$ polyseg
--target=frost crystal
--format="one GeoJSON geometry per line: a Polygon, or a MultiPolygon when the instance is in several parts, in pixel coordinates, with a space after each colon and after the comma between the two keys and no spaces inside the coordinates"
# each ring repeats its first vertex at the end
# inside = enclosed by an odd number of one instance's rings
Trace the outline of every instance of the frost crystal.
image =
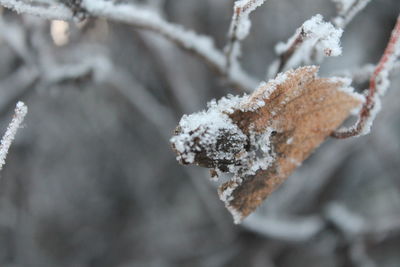
{"type": "Polygon", "coordinates": [[[323,17],[319,14],[306,21],[286,43],[278,43],[275,48],[277,54],[282,54],[296,46],[296,51],[287,64],[288,68],[302,64],[310,64],[314,61],[320,62],[324,56],[337,56],[341,55],[342,51],[340,44],[340,39],[344,30],[335,28],[331,23],[323,21],[323,17]]]}
{"type": "Polygon", "coordinates": [[[194,163],[196,154],[202,153],[209,158],[213,158],[216,162],[210,162],[210,167],[218,167],[219,163],[234,162],[237,158],[237,154],[244,149],[246,137],[238,127],[228,116],[236,109],[244,97],[237,97],[229,96],[218,101],[213,100],[208,103],[208,109],[200,112],[189,115],[184,115],[181,120],[178,127],[176,136],[172,137],[170,141],[175,149],[178,153],[177,159],[185,164],[194,163]]]}
{"type": "Polygon", "coordinates": [[[236,28],[236,35],[237,39],[242,40],[249,34],[249,31],[251,26],[251,22],[249,18],[250,13],[252,13],[255,9],[263,4],[266,0],[240,0],[235,2],[234,7],[234,16],[232,20],[232,22],[233,22],[231,26],[230,33],[232,36],[233,29],[236,28]]]}

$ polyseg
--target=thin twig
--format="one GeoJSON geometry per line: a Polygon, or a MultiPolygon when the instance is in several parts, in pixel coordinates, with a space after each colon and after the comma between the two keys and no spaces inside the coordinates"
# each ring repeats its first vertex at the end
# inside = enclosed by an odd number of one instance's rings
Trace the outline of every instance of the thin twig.
{"type": "Polygon", "coordinates": [[[297,36],[288,49],[279,56],[279,64],[277,69],[276,74],[282,72],[285,67],[287,63],[296,51],[298,48],[304,41],[305,37],[306,37],[303,29],[301,29],[297,36]]]}
{"type": "Polygon", "coordinates": [[[243,224],[244,227],[252,231],[265,236],[281,240],[292,242],[299,242],[309,240],[313,237],[325,227],[325,223],[323,219],[319,216],[315,216],[293,217],[293,216],[286,218],[279,217],[275,217],[270,215],[263,216],[256,213],[248,217],[248,218],[243,224]]]}
{"type": "MultiPolygon", "coordinates": [[[[221,76],[225,78],[232,87],[247,91],[251,91],[258,85],[258,80],[252,77],[248,74],[238,65],[235,69],[235,73],[227,73],[225,56],[220,50],[215,47],[213,39],[208,36],[198,34],[191,30],[186,29],[180,25],[169,22],[165,20],[156,12],[147,8],[138,6],[133,4],[116,4],[110,1],[100,0],[82,0],[82,6],[88,14],[94,17],[102,17],[116,21],[126,23],[136,27],[158,33],[173,42],[181,48],[194,54],[205,62],[221,76]]],[[[0,4],[21,13],[25,13],[38,16],[49,19],[73,20],[73,13],[67,8],[61,4],[55,4],[46,8],[42,6],[37,7],[33,6],[28,3],[14,0],[0,0],[0,4]]]]}
{"type": "Polygon", "coordinates": [[[359,114],[359,118],[355,125],[348,129],[340,129],[332,134],[333,137],[342,139],[350,137],[363,135],[369,133],[370,128],[375,117],[380,108],[380,100],[379,96],[384,94],[389,84],[388,74],[394,66],[394,63],[400,52],[400,15],[399,15],[387,46],[379,62],[370,78],[368,93],[366,100],[359,114]]]}
{"type": "Polygon", "coordinates": [[[317,14],[302,24],[296,31],[292,37],[290,37],[286,43],[278,43],[275,48],[276,52],[280,58],[270,66],[267,74],[268,78],[275,77],[277,74],[290,68],[294,68],[303,65],[310,65],[316,63],[321,63],[324,57],[337,56],[341,55],[340,38],[343,31],[334,27],[331,23],[324,21],[321,15],[317,14]]]}
{"type": "Polygon", "coordinates": [[[337,27],[344,29],[358,13],[364,9],[366,5],[371,1],[369,0],[353,0],[353,2],[346,1],[340,0],[334,0],[332,1],[336,3],[338,15],[332,19],[332,23],[337,27]]]}
{"type": "Polygon", "coordinates": [[[14,139],[16,134],[26,115],[28,110],[26,105],[22,102],[17,102],[15,110],[15,114],[6,131],[1,140],[0,149],[0,171],[5,163],[5,160],[10,147],[14,139]]]}
{"type": "Polygon", "coordinates": [[[255,9],[263,4],[267,0],[237,0],[234,5],[234,10],[229,32],[229,36],[228,42],[225,49],[226,63],[226,69],[228,73],[231,71],[233,65],[238,64],[238,58],[241,53],[241,41],[245,39],[249,33],[250,28],[251,24],[249,20],[249,16],[255,9]]]}
{"type": "MultiPolygon", "coordinates": [[[[336,76],[349,78],[351,79],[353,83],[360,84],[364,83],[369,81],[370,78],[374,72],[376,65],[372,64],[365,64],[365,65],[352,69],[336,71],[332,73],[332,76],[336,76]]],[[[391,76],[396,74],[396,73],[400,71],[400,61],[396,61],[390,73],[391,76]]]]}
{"type": "Polygon", "coordinates": [[[20,14],[25,13],[23,14],[28,14],[38,16],[47,19],[54,20],[52,19],[67,20],[73,20],[73,14],[71,10],[62,4],[56,1],[51,6],[47,0],[46,4],[39,1],[35,1],[13,0],[0,0],[0,5],[13,10],[20,14]]]}

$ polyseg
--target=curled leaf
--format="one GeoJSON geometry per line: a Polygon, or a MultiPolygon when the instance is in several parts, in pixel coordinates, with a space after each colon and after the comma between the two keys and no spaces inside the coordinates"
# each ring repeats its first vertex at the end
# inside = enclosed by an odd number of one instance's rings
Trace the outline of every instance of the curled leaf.
{"type": "Polygon", "coordinates": [[[183,116],[176,130],[175,135],[171,140],[172,145],[178,156],[178,160],[184,164],[195,164],[205,167],[215,169],[214,173],[223,172],[233,173],[233,177],[219,188],[220,197],[234,217],[234,222],[238,223],[256,209],[263,201],[272,192],[347,118],[352,110],[359,108],[364,99],[353,91],[348,80],[337,78],[321,78],[317,77],[318,66],[306,66],[280,74],[275,79],[260,85],[252,95],[239,97],[229,96],[218,101],[211,101],[208,105],[208,109],[198,113],[183,116]]]}

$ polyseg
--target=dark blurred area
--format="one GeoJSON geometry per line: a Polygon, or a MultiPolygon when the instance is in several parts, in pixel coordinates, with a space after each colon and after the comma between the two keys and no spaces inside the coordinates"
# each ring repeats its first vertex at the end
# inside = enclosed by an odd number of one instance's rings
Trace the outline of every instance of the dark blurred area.
{"type": "MultiPolygon", "coordinates": [[[[77,23],[45,20],[0,9],[0,131],[4,133],[17,100],[23,100],[30,109],[24,124],[12,146],[0,178],[0,267],[90,267],[189,266],[193,267],[246,266],[262,267],[331,266],[396,267],[400,265],[400,71],[392,72],[390,89],[382,100],[382,108],[369,135],[345,140],[328,140],[250,217],[241,225],[234,225],[231,216],[218,197],[215,184],[209,180],[208,170],[197,167],[179,166],[169,144],[169,139],[181,116],[205,108],[207,101],[231,93],[238,94],[201,61],[156,34],[136,29],[132,26],[94,18],[77,23]]],[[[245,68],[260,80],[264,79],[268,66],[275,59],[274,46],[278,41],[286,41],[303,22],[319,12],[327,21],[335,15],[335,6],[331,1],[301,0],[269,0],[251,15],[252,25],[250,36],[244,41],[242,62],[245,68]]],[[[321,76],[376,63],[383,51],[400,10],[400,0],[381,0],[371,2],[347,27],[342,37],[343,55],[337,58],[329,58],[321,65],[321,76]]],[[[213,37],[220,49],[225,44],[234,1],[155,0],[131,1],[156,7],[167,19],[213,37]]],[[[365,84],[354,85],[362,89],[365,84]]]]}

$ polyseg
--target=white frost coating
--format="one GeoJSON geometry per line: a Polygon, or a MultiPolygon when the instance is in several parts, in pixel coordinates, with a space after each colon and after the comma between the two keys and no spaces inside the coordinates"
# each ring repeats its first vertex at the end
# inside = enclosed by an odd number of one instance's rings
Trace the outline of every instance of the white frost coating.
{"type": "Polygon", "coordinates": [[[18,130],[26,115],[28,110],[27,106],[22,102],[18,102],[15,109],[15,114],[6,131],[4,135],[1,140],[0,149],[0,171],[5,163],[6,156],[18,130]]]}
{"type": "Polygon", "coordinates": [[[233,14],[228,35],[229,39],[228,43],[225,49],[226,55],[226,64],[227,74],[231,79],[243,73],[240,66],[238,59],[241,55],[241,45],[240,41],[244,40],[248,35],[250,31],[251,26],[251,22],[249,16],[255,9],[263,4],[267,0],[239,0],[234,3],[233,14]]]}
{"type": "MultiPolygon", "coordinates": [[[[195,53],[215,68],[221,73],[225,73],[226,60],[224,54],[216,48],[213,41],[210,37],[198,34],[193,31],[185,29],[183,26],[167,22],[157,13],[153,10],[132,4],[117,4],[113,1],[99,0],[82,0],[82,4],[84,8],[91,16],[98,17],[104,17],[113,20],[130,24],[150,30],[158,33],[182,47],[195,53]]],[[[69,20],[73,20],[73,15],[70,9],[57,1],[38,0],[34,1],[0,0],[0,5],[20,13],[30,14],[48,19],[69,20]],[[35,3],[42,3],[42,5],[35,5],[35,3]]],[[[228,76],[231,82],[245,90],[250,91],[257,86],[257,80],[247,74],[240,66],[236,66],[234,73],[229,73],[228,76]]]]}
{"type": "Polygon", "coordinates": [[[370,1],[371,0],[332,0],[336,5],[338,13],[338,16],[333,19],[333,23],[338,27],[343,28],[353,19],[355,15],[361,11],[370,1]]]}
{"type": "Polygon", "coordinates": [[[235,176],[230,179],[231,184],[224,190],[220,190],[218,191],[220,200],[224,202],[227,206],[229,202],[229,200],[230,202],[233,198],[232,194],[235,189],[239,186],[240,186],[243,181],[243,179],[239,177],[235,176]]]}
{"type": "MultiPolygon", "coordinates": [[[[381,109],[381,101],[377,93],[374,97],[374,105],[373,109],[370,110],[370,114],[368,118],[366,120],[363,127],[358,135],[355,136],[357,137],[369,134],[374,120],[381,109]]],[[[357,122],[353,125],[350,127],[341,127],[337,132],[339,133],[344,132],[355,131],[356,128],[359,123],[360,117],[357,122]]]]}
{"type": "Polygon", "coordinates": [[[372,110],[370,110],[370,115],[367,119],[364,125],[364,127],[360,133],[360,135],[365,135],[370,133],[373,122],[377,115],[381,109],[381,101],[377,94],[376,96],[375,94],[374,106],[372,110]]]}
{"type": "Polygon", "coordinates": [[[292,71],[286,71],[288,72],[278,74],[275,79],[271,79],[267,82],[261,82],[253,94],[253,97],[248,97],[247,101],[243,101],[241,108],[242,111],[254,111],[264,106],[265,104],[265,100],[267,100],[270,96],[277,88],[277,86],[283,83],[287,80],[288,76],[291,72],[292,71]]]}
{"type": "Polygon", "coordinates": [[[251,22],[249,16],[255,9],[263,4],[267,0],[239,0],[234,3],[234,14],[232,19],[232,23],[230,27],[230,36],[235,36],[238,40],[242,40],[246,38],[249,33],[251,26],[251,22]]]}
{"type": "Polygon", "coordinates": [[[71,20],[73,17],[71,10],[57,1],[51,1],[53,2],[45,1],[33,1],[11,0],[0,0],[0,5],[13,10],[20,14],[24,13],[37,16],[48,19],[71,20]]]}
{"type": "Polygon", "coordinates": [[[243,218],[243,214],[239,211],[233,207],[229,205],[226,205],[226,207],[231,214],[233,218],[234,222],[234,224],[240,224],[242,222],[243,218]]]}
{"type": "MultiPolygon", "coordinates": [[[[81,0],[85,8],[91,15],[102,16],[114,20],[132,24],[138,27],[142,27],[156,32],[171,40],[185,48],[193,51],[217,68],[219,72],[224,73],[226,64],[226,60],[224,54],[215,47],[213,39],[207,36],[198,34],[193,31],[185,29],[183,26],[167,22],[157,13],[153,10],[141,6],[139,7],[133,4],[116,4],[111,1],[99,0],[81,0]]],[[[241,67],[237,65],[234,75],[229,75],[230,80],[239,84],[245,89],[255,88],[257,82],[240,68],[241,67]]]]}
{"type": "Polygon", "coordinates": [[[354,91],[356,90],[351,86],[352,80],[351,78],[345,77],[332,77],[327,79],[334,83],[338,82],[342,84],[341,86],[337,88],[338,90],[343,92],[347,94],[360,101],[362,105],[365,101],[365,96],[354,91]]]}
{"type": "Polygon", "coordinates": [[[301,27],[297,29],[295,34],[285,43],[278,43],[275,48],[277,54],[281,55],[293,47],[298,39],[301,38],[301,42],[298,43],[295,52],[285,66],[288,68],[295,67],[302,64],[310,64],[314,62],[321,62],[324,57],[331,56],[337,56],[341,55],[342,51],[340,44],[340,39],[344,30],[335,28],[331,23],[323,21],[323,17],[321,15],[317,14],[310,19],[303,23],[301,27]]]}
{"type": "Polygon", "coordinates": [[[390,84],[389,74],[391,70],[395,67],[396,63],[396,61],[399,57],[400,55],[400,39],[398,39],[396,43],[394,45],[394,49],[393,53],[387,56],[387,60],[384,64],[383,68],[382,69],[378,74],[376,78],[376,88],[379,95],[383,96],[386,92],[390,84]]]}
{"type": "Polygon", "coordinates": [[[376,93],[374,94],[372,99],[373,107],[369,112],[369,116],[366,118],[364,118],[360,115],[358,120],[355,125],[349,128],[343,128],[339,129],[338,133],[349,132],[359,132],[355,130],[361,125],[361,129],[358,136],[365,135],[369,133],[373,122],[376,116],[379,112],[381,108],[381,103],[380,96],[383,96],[390,84],[389,76],[389,72],[395,67],[397,58],[400,56],[400,33],[398,28],[397,28],[400,22],[400,16],[394,30],[392,31],[392,35],[387,47],[380,61],[372,74],[370,81],[370,85],[371,87],[375,86],[376,93]],[[364,125],[361,123],[361,119],[365,119],[364,125]]]}
{"type": "MultiPolygon", "coordinates": [[[[219,196],[233,216],[235,223],[240,223],[243,217],[242,214],[230,205],[235,190],[243,181],[244,177],[248,177],[255,174],[260,170],[265,170],[272,164],[275,159],[275,154],[271,146],[270,139],[271,134],[276,130],[271,127],[267,127],[260,134],[260,130],[254,131],[254,125],[249,125],[249,131],[245,135],[234,121],[228,116],[238,110],[243,110],[243,103],[249,103],[249,97],[245,95],[241,97],[230,95],[217,101],[212,99],[207,105],[207,110],[189,115],[184,115],[180,121],[176,134],[170,141],[177,152],[177,160],[185,164],[195,163],[213,167],[216,171],[220,170],[227,171],[235,175],[231,178],[229,186],[219,191],[219,196]]],[[[287,77],[281,74],[276,82],[283,82],[287,77]]],[[[259,95],[268,97],[261,89],[259,95]]]]}
{"type": "Polygon", "coordinates": [[[234,124],[227,114],[233,113],[234,109],[236,109],[244,97],[233,96],[229,96],[218,101],[213,100],[208,103],[208,109],[200,112],[189,115],[184,115],[179,123],[180,130],[179,134],[171,138],[170,141],[179,153],[177,159],[182,160],[188,163],[193,163],[196,152],[206,149],[207,155],[215,159],[225,159],[232,160],[234,156],[233,152],[227,151],[223,152],[216,149],[218,139],[223,132],[229,133],[230,136],[236,135],[236,140],[238,141],[232,144],[236,150],[243,149],[244,143],[239,142],[248,138],[242,133],[238,126],[234,124]]]}
{"type": "Polygon", "coordinates": [[[269,126],[263,134],[256,134],[250,131],[250,143],[254,146],[252,151],[248,152],[246,156],[242,161],[243,165],[239,168],[233,165],[231,171],[236,175],[230,180],[231,184],[223,190],[219,190],[219,195],[220,199],[224,202],[226,207],[233,217],[235,225],[241,223],[243,216],[239,211],[230,205],[230,202],[234,199],[232,195],[236,188],[242,184],[243,179],[238,176],[239,171],[242,178],[248,175],[255,175],[257,171],[261,170],[265,170],[274,162],[275,158],[275,154],[271,147],[270,140],[271,133],[275,130],[269,126]],[[256,155],[258,151],[262,155],[260,156],[256,155]]]}
{"type": "Polygon", "coordinates": [[[332,73],[332,75],[349,78],[354,82],[360,84],[368,81],[373,73],[375,68],[375,64],[366,64],[366,65],[350,70],[339,70],[332,73]]]}
{"type": "Polygon", "coordinates": [[[139,26],[149,27],[159,32],[167,37],[180,42],[184,47],[196,50],[198,52],[206,56],[212,61],[221,66],[224,65],[224,56],[215,47],[212,39],[206,36],[198,35],[191,31],[185,29],[180,25],[168,23],[160,17],[160,15],[153,10],[143,7],[138,7],[132,4],[115,4],[111,1],[93,0],[83,0],[85,8],[91,13],[113,19],[117,21],[133,22],[139,26]]]}

